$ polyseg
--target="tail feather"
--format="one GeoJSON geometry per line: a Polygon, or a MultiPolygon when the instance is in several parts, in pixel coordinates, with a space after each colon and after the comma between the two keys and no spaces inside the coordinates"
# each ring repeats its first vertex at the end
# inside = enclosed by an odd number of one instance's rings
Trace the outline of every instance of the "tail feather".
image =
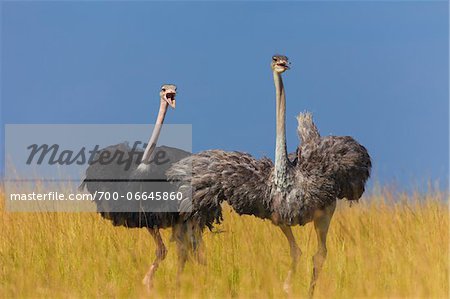
{"type": "Polygon", "coordinates": [[[321,145],[320,147],[326,156],[328,162],[330,173],[333,173],[339,190],[338,198],[340,199],[345,198],[349,200],[358,200],[364,192],[366,183],[370,175],[372,163],[371,164],[371,159],[365,147],[360,144],[350,136],[329,136],[322,139],[321,145]]]}
{"type": "Polygon", "coordinates": [[[341,191],[338,197],[340,198],[345,198],[349,200],[357,200],[361,197],[365,190],[365,185],[370,175],[372,165],[370,157],[365,147],[353,140],[349,144],[351,149],[342,160],[341,167],[337,177],[341,187],[341,191]]]}
{"type": "Polygon", "coordinates": [[[313,142],[318,142],[320,139],[320,134],[315,124],[314,123],[312,114],[309,112],[302,112],[304,113],[300,113],[297,117],[298,124],[297,131],[302,144],[313,142]]]}
{"type": "Polygon", "coordinates": [[[349,200],[357,200],[361,197],[365,190],[365,185],[370,175],[371,167],[372,166],[370,157],[365,147],[360,144],[350,136],[328,136],[321,138],[319,131],[314,123],[312,114],[308,112],[304,112],[297,115],[298,125],[297,131],[302,144],[298,149],[298,163],[308,172],[313,171],[319,163],[321,166],[321,170],[327,175],[335,178],[336,187],[339,191],[338,196],[339,199],[346,198],[349,200]]]}

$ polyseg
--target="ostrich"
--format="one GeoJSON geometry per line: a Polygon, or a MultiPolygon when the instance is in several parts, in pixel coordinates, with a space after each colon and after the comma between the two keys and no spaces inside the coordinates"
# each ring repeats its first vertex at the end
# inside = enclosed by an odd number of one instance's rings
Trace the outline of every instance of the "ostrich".
{"type": "MultiPolygon", "coordinates": [[[[81,190],[85,188],[92,194],[101,191],[112,193],[116,192],[121,195],[145,191],[166,191],[171,188],[166,186],[164,190],[159,189],[155,190],[149,182],[153,179],[166,179],[165,172],[172,164],[190,155],[188,152],[175,148],[163,146],[156,147],[157,142],[165,116],[169,106],[175,108],[176,85],[168,84],[161,87],[160,96],[160,107],[154,129],[144,152],[132,149],[125,143],[110,146],[100,151],[95,158],[94,161],[106,151],[109,157],[121,153],[121,160],[132,159],[133,163],[127,171],[120,161],[115,160],[108,164],[94,163],[89,166],[86,171],[86,177],[80,186],[81,190]],[[158,165],[152,162],[158,153],[163,153],[166,162],[158,165]]],[[[149,202],[137,202],[142,205],[130,211],[130,207],[133,203],[119,199],[118,201],[95,200],[98,210],[103,218],[111,220],[114,226],[125,226],[129,228],[146,228],[156,243],[156,257],[142,281],[151,292],[154,275],[159,265],[166,256],[167,250],[158,229],[173,227],[173,238],[177,243],[178,252],[180,266],[177,277],[177,284],[187,258],[188,249],[197,250],[202,241],[200,236],[196,236],[189,231],[190,227],[183,222],[178,222],[179,214],[175,212],[151,212],[152,208],[148,206],[149,202]],[[193,248],[187,244],[188,240],[195,243],[193,248]]]]}
{"type": "Polygon", "coordinates": [[[301,252],[294,238],[291,227],[295,225],[304,225],[309,222],[313,222],[318,242],[318,249],[313,258],[313,271],[308,294],[313,295],[315,285],[327,254],[326,238],[331,219],[335,209],[337,199],[358,200],[363,194],[365,184],[370,175],[371,165],[370,157],[366,149],[351,137],[339,137],[333,136],[321,137],[309,113],[299,114],[298,119],[298,132],[301,142],[294,163],[289,159],[286,148],[285,125],[285,92],[281,76],[289,67],[288,58],[280,55],[274,55],[271,62],[276,92],[276,135],[275,164],[268,158],[256,159],[246,153],[217,150],[206,151],[188,157],[172,165],[167,174],[170,179],[183,181],[192,188],[192,204],[195,211],[205,211],[214,207],[219,207],[222,201],[226,201],[239,215],[253,215],[262,219],[268,219],[279,227],[289,242],[291,259],[291,265],[284,284],[285,291],[290,292],[291,284],[301,252]]]}

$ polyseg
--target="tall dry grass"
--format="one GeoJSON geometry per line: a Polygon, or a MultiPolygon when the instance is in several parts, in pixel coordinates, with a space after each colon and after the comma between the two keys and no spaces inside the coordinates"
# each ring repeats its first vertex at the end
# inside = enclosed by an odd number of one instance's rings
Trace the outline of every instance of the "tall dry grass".
{"type": "MultiPolygon", "coordinates": [[[[447,298],[449,291],[449,218],[447,200],[441,193],[435,193],[424,196],[397,196],[387,193],[383,195],[366,198],[359,204],[349,207],[348,203],[340,202],[332,222],[328,239],[328,255],[316,289],[317,297],[332,298],[397,298],[401,297],[428,298],[447,298]]],[[[4,195],[1,191],[0,200],[0,298],[14,297],[89,298],[93,297],[142,298],[147,295],[140,282],[154,256],[154,244],[145,229],[130,229],[115,227],[95,213],[9,213],[5,211],[4,195]]],[[[176,273],[176,258],[174,244],[169,242],[170,230],[164,231],[163,236],[167,242],[169,253],[156,275],[155,287],[157,297],[202,297],[277,298],[283,295],[282,284],[290,263],[290,258],[287,243],[280,231],[269,222],[250,217],[240,217],[226,208],[225,220],[220,228],[224,233],[216,234],[208,232],[204,233],[207,250],[208,265],[204,266],[189,262],[183,277],[181,289],[178,294],[173,283],[176,273]]],[[[294,232],[303,253],[294,285],[294,294],[298,297],[306,297],[312,265],[311,259],[316,247],[316,240],[311,224],[294,228],[294,232]]]]}

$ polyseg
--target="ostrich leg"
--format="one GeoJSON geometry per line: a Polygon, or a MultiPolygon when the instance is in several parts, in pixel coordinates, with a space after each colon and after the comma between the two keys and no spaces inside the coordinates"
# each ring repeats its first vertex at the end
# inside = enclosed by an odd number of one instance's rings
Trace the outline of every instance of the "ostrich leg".
{"type": "Polygon", "coordinates": [[[291,267],[289,271],[286,279],[284,283],[284,291],[289,294],[291,292],[292,284],[292,278],[295,274],[298,262],[299,259],[302,253],[295,240],[291,227],[282,225],[280,228],[288,240],[290,248],[290,253],[292,261],[291,263],[291,267]]]}
{"type": "Polygon", "coordinates": [[[314,293],[314,289],[320,272],[327,255],[326,240],[329,226],[336,206],[335,200],[332,204],[324,209],[321,214],[317,216],[314,220],[314,225],[317,237],[318,245],[318,249],[316,253],[313,257],[313,271],[310,286],[309,293],[309,297],[312,298],[314,293]]]}
{"type": "Polygon", "coordinates": [[[201,265],[206,265],[206,253],[205,246],[202,235],[202,230],[197,225],[193,225],[192,230],[192,241],[191,239],[192,247],[192,252],[193,250],[195,260],[201,265]]]}
{"type": "Polygon", "coordinates": [[[176,280],[176,287],[178,290],[180,286],[181,276],[183,271],[188,257],[188,248],[186,242],[186,240],[182,239],[184,240],[177,240],[177,248],[178,262],[178,266],[176,280]]]}
{"type": "Polygon", "coordinates": [[[176,279],[175,284],[176,282],[176,289],[179,289],[181,277],[183,271],[188,257],[189,243],[190,237],[191,239],[190,226],[184,222],[183,224],[178,224],[173,227],[173,234],[172,238],[176,243],[177,248],[178,264],[176,279]]]}
{"type": "Polygon", "coordinates": [[[156,254],[156,257],[149,269],[143,280],[143,284],[146,285],[149,292],[152,290],[153,284],[153,277],[161,261],[164,260],[167,254],[167,250],[161,237],[159,230],[156,228],[147,228],[149,232],[155,241],[155,242],[157,246],[155,254],[156,254]]]}

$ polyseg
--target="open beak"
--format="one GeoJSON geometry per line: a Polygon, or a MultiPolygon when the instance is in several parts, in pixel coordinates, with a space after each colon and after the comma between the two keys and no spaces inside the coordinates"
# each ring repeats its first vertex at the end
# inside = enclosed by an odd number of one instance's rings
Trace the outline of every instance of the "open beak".
{"type": "Polygon", "coordinates": [[[281,62],[276,64],[281,67],[282,67],[286,70],[289,70],[290,68],[290,62],[281,62]]]}
{"type": "Polygon", "coordinates": [[[174,109],[175,109],[176,105],[176,98],[175,100],[176,92],[174,91],[170,91],[165,94],[164,98],[169,105],[174,109]]]}

